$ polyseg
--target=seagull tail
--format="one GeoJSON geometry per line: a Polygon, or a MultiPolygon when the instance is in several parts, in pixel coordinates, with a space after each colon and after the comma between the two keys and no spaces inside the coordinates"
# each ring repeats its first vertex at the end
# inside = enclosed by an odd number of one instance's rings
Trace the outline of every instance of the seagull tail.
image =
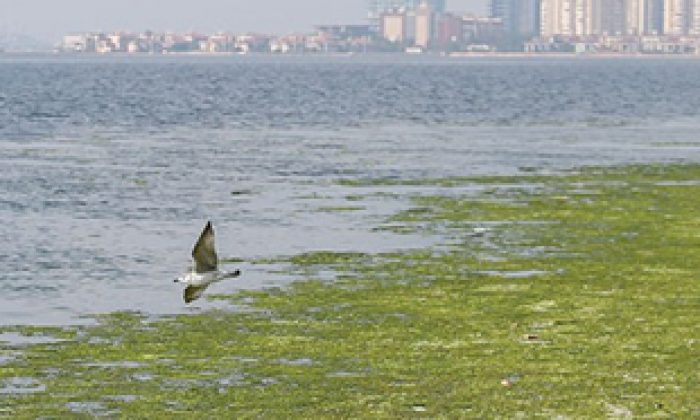
{"type": "Polygon", "coordinates": [[[225,275],[225,278],[236,278],[240,276],[241,275],[241,271],[237,269],[236,271],[230,272],[225,275]]]}

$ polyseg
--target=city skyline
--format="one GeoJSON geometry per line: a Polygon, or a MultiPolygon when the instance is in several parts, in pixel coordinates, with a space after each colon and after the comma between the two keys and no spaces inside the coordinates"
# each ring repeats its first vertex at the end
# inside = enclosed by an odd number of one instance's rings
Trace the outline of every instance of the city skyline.
{"type": "MultiPolygon", "coordinates": [[[[38,0],[27,0],[11,5],[0,1],[0,34],[14,33],[30,35],[46,41],[58,41],[63,34],[93,31],[144,30],[185,32],[190,31],[213,32],[224,30],[247,32],[288,33],[308,30],[316,24],[334,24],[367,23],[367,0],[345,0],[330,3],[325,0],[298,0],[294,2],[278,0],[261,0],[254,2],[243,0],[200,0],[195,8],[188,2],[173,0],[164,8],[162,2],[150,1],[126,0],[116,3],[101,3],[98,7],[92,0],[66,0],[60,1],[38,0]]],[[[486,14],[488,0],[446,0],[448,10],[486,14]]]]}
{"type": "Polygon", "coordinates": [[[613,35],[700,35],[700,0],[541,0],[540,19],[541,23],[540,35],[545,37],[554,35],[575,36],[584,36],[608,34],[613,35]]]}

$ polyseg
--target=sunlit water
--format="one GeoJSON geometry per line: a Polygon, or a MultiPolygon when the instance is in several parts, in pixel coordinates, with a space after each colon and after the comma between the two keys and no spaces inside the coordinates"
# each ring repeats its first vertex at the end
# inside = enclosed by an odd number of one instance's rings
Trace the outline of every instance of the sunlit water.
{"type": "MultiPolygon", "coordinates": [[[[258,57],[193,58],[25,57],[0,56],[0,324],[61,324],[77,322],[80,315],[126,309],[156,314],[188,312],[172,279],[188,266],[191,246],[207,218],[215,222],[220,256],[247,260],[321,250],[376,252],[425,246],[437,239],[371,230],[406,203],[378,197],[355,203],[344,199],[358,190],[339,186],[336,180],[360,178],[433,178],[532,171],[549,172],[583,165],[700,160],[700,60],[464,60],[382,57],[280,58],[258,57]],[[364,209],[344,213],[319,209],[357,205],[364,209]]],[[[212,293],[230,293],[240,289],[283,284],[292,278],[243,262],[243,278],[213,286],[212,293]]]]}

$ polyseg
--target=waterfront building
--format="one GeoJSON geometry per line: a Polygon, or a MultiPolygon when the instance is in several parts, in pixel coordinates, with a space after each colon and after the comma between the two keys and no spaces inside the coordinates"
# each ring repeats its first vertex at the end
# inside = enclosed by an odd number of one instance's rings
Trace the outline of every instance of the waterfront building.
{"type": "Polygon", "coordinates": [[[692,5],[691,12],[691,22],[689,32],[692,35],[700,35],[700,0],[694,0],[692,5]]]}
{"type": "Polygon", "coordinates": [[[502,21],[498,18],[490,18],[467,15],[462,17],[463,29],[462,39],[466,44],[477,45],[475,44],[486,45],[495,45],[501,43],[504,35],[504,30],[502,21]]]}
{"type": "Polygon", "coordinates": [[[380,32],[383,38],[388,41],[394,43],[403,43],[406,39],[405,11],[396,11],[382,14],[380,20],[380,32]]]}
{"type": "Polygon", "coordinates": [[[416,10],[408,10],[405,14],[404,24],[405,28],[404,34],[405,33],[406,42],[410,44],[414,44],[416,37],[416,10]]]}
{"type": "Polygon", "coordinates": [[[700,35],[700,0],[664,0],[664,8],[663,33],[667,35],[700,35]]]}
{"type": "Polygon", "coordinates": [[[667,35],[682,35],[685,31],[686,24],[685,20],[686,16],[684,12],[686,7],[686,0],[665,0],[664,5],[664,27],[663,32],[667,35]]]}
{"type": "Polygon", "coordinates": [[[643,35],[646,31],[646,27],[647,1],[645,0],[627,0],[625,7],[625,33],[629,35],[643,35]]]}
{"type": "Polygon", "coordinates": [[[659,35],[663,33],[664,15],[664,0],[648,0],[647,6],[646,29],[646,33],[653,35],[659,35]]]}
{"type": "MultiPolygon", "coordinates": [[[[370,25],[378,29],[381,25],[381,16],[394,10],[403,10],[407,12],[412,12],[417,10],[420,5],[422,0],[368,0],[368,18],[370,25]]],[[[428,5],[433,12],[440,14],[445,12],[446,0],[427,0],[428,5]]]]}
{"type": "Polygon", "coordinates": [[[463,19],[450,13],[445,13],[438,18],[437,38],[437,42],[439,45],[444,47],[453,44],[461,43],[463,36],[463,19]]]}
{"type": "Polygon", "coordinates": [[[540,36],[547,37],[560,35],[567,36],[582,36],[623,35],[627,34],[638,35],[647,33],[654,19],[658,18],[657,10],[654,6],[655,0],[541,0],[540,15],[540,36]]]}
{"type": "Polygon", "coordinates": [[[423,1],[415,12],[415,45],[424,49],[427,49],[432,40],[433,26],[433,12],[428,3],[423,1]]]}
{"type": "MultiPolygon", "coordinates": [[[[626,17],[625,12],[626,0],[595,0],[593,6],[591,17],[595,22],[600,16],[600,30],[594,30],[589,34],[594,35],[606,34],[609,35],[623,35],[626,31],[626,17]]],[[[639,0],[627,0],[627,2],[639,2],[639,0]]]]}
{"type": "Polygon", "coordinates": [[[70,52],[84,52],[88,51],[88,37],[84,35],[65,35],[63,38],[62,47],[63,51],[70,52]]]}
{"type": "Polygon", "coordinates": [[[625,28],[624,33],[628,35],[634,35],[638,36],[647,35],[659,35],[663,33],[664,29],[664,4],[665,0],[626,0],[624,7],[625,20],[624,25],[625,28]]]}
{"type": "Polygon", "coordinates": [[[564,24],[571,20],[567,18],[570,13],[570,0],[541,0],[540,9],[540,34],[544,37],[549,37],[560,34],[565,34],[570,31],[569,28],[570,24],[564,24]]]}
{"type": "Polygon", "coordinates": [[[528,39],[538,34],[540,30],[540,0],[491,0],[490,9],[490,16],[501,20],[505,32],[508,37],[514,40],[528,39]]]}

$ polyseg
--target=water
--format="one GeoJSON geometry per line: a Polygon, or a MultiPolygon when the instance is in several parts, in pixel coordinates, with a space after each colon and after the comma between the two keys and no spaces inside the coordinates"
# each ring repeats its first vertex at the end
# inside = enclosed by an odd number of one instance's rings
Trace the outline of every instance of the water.
{"type": "MultiPolygon", "coordinates": [[[[335,183],[340,178],[414,178],[516,173],[533,169],[546,172],[583,165],[646,162],[698,161],[700,157],[700,60],[450,59],[367,56],[318,58],[308,57],[102,57],[0,56],[0,243],[0,324],[64,324],[80,322],[81,315],[127,309],[156,314],[189,312],[172,280],[188,265],[192,244],[207,219],[214,220],[221,257],[252,259],[320,250],[375,252],[423,246],[436,239],[370,230],[404,204],[383,198],[348,203],[345,197],[358,191],[335,183]],[[336,212],[318,209],[360,205],[360,211],[336,212]]],[[[227,293],[246,288],[283,284],[293,278],[277,275],[268,267],[242,263],[243,279],[214,285],[212,293],[227,293]]],[[[200,300],[198,307],[207,308],[215,305],[200,300]]]]}

